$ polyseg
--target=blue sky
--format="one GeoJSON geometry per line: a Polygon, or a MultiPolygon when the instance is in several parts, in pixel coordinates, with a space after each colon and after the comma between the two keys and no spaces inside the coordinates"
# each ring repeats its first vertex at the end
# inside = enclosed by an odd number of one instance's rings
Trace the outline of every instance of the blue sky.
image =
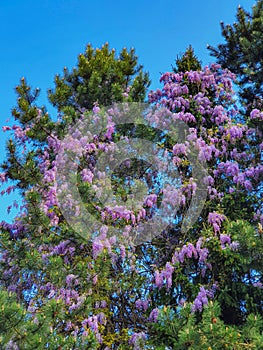
{"type": "MultiPolygon", "coordinates": [[[[123,47],[134,47],[141,63],[150,74],[153,89],[159,87],[160,72],[169,71],[177,55],[184,52],[187,46],[192,45],[197,55],[203,64],[207,64],[213,60],[206,48],[207,44],[215,45],[221,42],[220,21],[227,23],[234,23],[236,10],[239,4],[250,11],[255,0],[190,0],[186,1],[178,0],[135,0],[126,2],[118,0],[113,1],[65,0],[44,0],[40,1],[32,0],[0,0],[0,38],[1,48],[0,65],[1,73],[0,96],[0,126],[12,124],[11,109],[16,103],[14,88],[19,82],[20,78],[24,76],[30,85],[41,88],[40,104],[46,104],[52,115],[56,112],[47,105],[46,90],[53,87],[53,79],[56,73],[62,73],[64,66],[71,68],[76,64],[78,54],[84,51],[86,44],[90,43],[96,47],[101,47],[105,42],[109,42],[110,46],[118,51],[123,47]],[[7,118],[11,120],[6,123],[7,118]]],[[[0,161],[4,160],[5,136],[0,130],[0,161]]],[[[8,201],[4,198],[0,207],[0,220],[5,217],[3,207],[8,201]]]]}

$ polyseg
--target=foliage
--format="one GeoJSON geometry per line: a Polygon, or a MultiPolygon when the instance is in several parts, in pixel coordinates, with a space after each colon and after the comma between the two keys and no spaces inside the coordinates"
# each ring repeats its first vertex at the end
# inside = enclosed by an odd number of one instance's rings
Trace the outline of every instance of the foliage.
{"type": "Polygon", "coordinates": [[[91,110],[95,103],[106,106],[110,106],[112,102],[121,102],[125,100],[126,96],[129,96],[129,100],[139,102],[144,100],[147,89],[150,83],[148,74],[143,72],[141,65],[138,65],[138,58],[135,54],[135,49],[128,50],[124,47],[117,58],[114,49],[110,50],[107,43],[100,49],[95,49],[89,44],[86,48],[85,52],[78,56],[78,65],[70,73],[66,67],[61,78],[58,74],[55,79],[55,89],[49,91],[49,98],[52,104],[60,111],[68,111],[70,106],[77,110],[86,109],[91,110]]]}
{"type": "Polygon", "coordinates": [[[191,71],[200,71],[202,67],[201,64],[201,60],[200,62],[194,52],[194,50],[191,45],[190,45],[182,56],[177,56],[176,62],[175,60],[176,66],[172,68],[175,73],[191,71]]]}
{"type": "MultiPolygon", "coordinates": [[[[113,82],[104,88],[93,91],[96,84],[89,75],[84,83],[82,71],[92,65],[92,77],[104,76],[104,68],[115,80],[114,70],[121,63],[105,45],[101,50],[87,49],[73,73],[57,79],[56,88],[49,97],[62,113],[57,121],[52,121],[44,108],[39,108],[36,103],[37,91],[32,91],[23,79],[18,89],[18,106],[13,112],[18,125],[3,128],[13,132],[1,176],[2,183],[13,181],[7,192],[18,189],[24,197],[24,204],[14,223],[1,222],[1,299],[4,324],[14,323],[13,331],[8,327],[2,328],[1,341],[4,349],[110,349],[173,348],[184,349],[219,348],[227,344],[234,349],[242,349],[241,343],[257,349],[262,338],[262,256],[263,251],[262,230],[263,221],[261,195],[263,168],[261,163],[263,146],[256,126],[262,119],[262,112],[252,110],[247,121],[243,120],[236,106],[232,86],[233,74],[217,65],[201,68],[190,47],[186,56],[176,62],[178,68],[189,64],[199,69],[164,73],[161,78],[162,88],[149,93],[151,108],[147,114],[140,104],[129,103],[143,100],[130,79],[135,71],[125,71],[127,84],[123,86],[122,71],[117,89],[113,82]],[[119,142],[126,143],[131,155],[134,144],[129,139],[139,139],[140,160],[125,158],[118,170],[110,174],[107,167],[119,142]],[[169,225],[149,238],[146,234],[138,245],[133,236],[156,215],[155,230],[162,221],[161,212],[176,205],[169,225]],[[139,190],[138,180],[147,190],[140,205],[127,208],[134,189],[139,190]],[[143,111],[133,123],[117,124],[137,112],[143,111]],[[92,214],[94,221],[81,221],[82,210],[92,214]],[[82,205],[71,191],[75,180],[82,205]],[[103,103],[123,101],[123,96],[125,103],[106,108],[103,103]],[[148,157],[149,141],[153,146],[154,158],[148,157]],[[201,201],[200,187],[207,192],[206,201],[201,201]],[[103,202],[113,188],[112,201],[103,202]],[[110,63],[101,65],[101,57],[108,57],[110,63]],[[85,105],[86,94],[91,94],[90,105],[85,105]],[[105,168],[96,168],[101,158],[105,168]],[[156,169],[162,169],[165,175],[163,179],[156,169]],[[194,170],[206,167],[200,174],[194,170]],[[190,56],[191,63],[184,59],[190,56]],[[62,166],[67,171],[59,172],[62,166]]],[[[145,92],[148,79],[141,81],[145,92]]]]}
{"type": "Polygon", "coordinates": [[[221,31],[225,41],[223,44],[220,44],[216,47],[208,46],[211,54],[223,68],[227,68],[237,75],[237,81],[240,88],[240,94],[241,100],[251,112],[252,107],[262,109],[262,87],[263,61],[262,57],[263,23],[263,1],[258,0],[252,9],[251,13],[247,12],[239,5],[236,16],[237,21],[233,25],[221,23],[221,31]]]}
{"type": "Polygon", "coordinates": [[[197,350],[210,349],[221,350],[227,348],[238,350],[251,349],[261,349],[263,338],[263,326],[262,317],[256,315],[250,314],[245,324],[241,328],[236,326],[226,325],[220,318],[220,306],[218,302],[210,302],[205,308],[201,316],[191,312],[191,308],[187,303],[181,307],[176,312],[169,307],[161,311],[158,318],[158,323],[152,324],[152,332],[158,336],[152,338],[153,349],[163,350],[174,349],[172,350],[193,349],[197,350]]]}

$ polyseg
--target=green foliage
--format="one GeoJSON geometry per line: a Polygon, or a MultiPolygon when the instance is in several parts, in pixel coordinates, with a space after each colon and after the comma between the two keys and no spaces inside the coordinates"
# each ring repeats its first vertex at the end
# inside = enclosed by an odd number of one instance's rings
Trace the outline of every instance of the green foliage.
{"type": "Polygon", "coordinates": [[[62,77],[57,75],[55,79],[55,89],[49,91],[49,98],[51,102],[59,111],[68,112],[73,106],[75,110],[87,109],[91,110],[95,103],[105,106],[109,106],[113,102],[121,102],[127,99],[124,94],[125,90],[128,95],[128,101],[140,102],[145,100],[146,90],[150,86],[150,82],[148,74],[143,72],[141,65],[138,65],[138,60],[134,49],[128,50],[124,47],[117,57],[114,49],[110,49],[107,43],[100,49],[95,49],[89,44],[84,53],[79,55],[77,67],[75,67],[71,73],[64,67],[64,72],[62,77]]]}
{"type": "Polygon", "coordinates": [[[57,325],[61,326],[65,323],[67,316],[65,312],[60,307],[60,302],[51,299],[43,308],[42,312],[32,317],[24,307],[16,301],[16,295],[12,293],[8,293],[0,289],[0,305],[1,309],[0,330],[0,345],[5,347],[2,349],[20,349],[31,350],[36,349],[43,350],[47,348],[54,350],[60,349],[64,350],[82,348],[93,350],[96,348],[97,344],[95,337],[92,333],[82,341],[77,340],[76,337],[69,334],[65,337],[56,333],[55,329],[57,325]]]}
{"type": "Polygon", "coordinates": [[[260,109],[262,106],[263,88],[262,84],[263,78],[263,62],[262,53],[263,31],[263,0],[258,0],[252,9],[251,13],[247,12],[239,5],[236,16],[237,21],[233,25],[221,23],[221,32],[226,43],[220,44],[216,47],[208,46],[211,55],[215,57],[217,61],[222,67],[227,68],[237,75],[237,81],[240,88],[240,93],[241,101],[249,107],[249,110],[256,107],[260,109]]]}
{"type": "Polygon", "coordinates": [[[48,134],[50,136],[53,129],[54,131],[55,123],[51,121],[49,115],[44,107],[38,107],[36,103],[37,99],[40,93],[40,88],[33,89],[26,82],[25,78],[21,78],[21,82],[20,85],[16,86],[17,100],[17,107],[13,108],[12,113],[15,119],[23,126],[27,126],[26,134],[32,141],[35,146],[35,142],[45,142],[48,134]]]}
{"type": "MultiPolygon", "coordinates": [[[[134,272],[128,273],[127,266],[114,266],[111,262],[111,258],[106,251],[97,260],[95,265],[92,261],[91,243],[80,239],[68,225],[55,205],[49,212],[59,214],[60,223],[55,227],[50,224],[50,219],[43,213],[41,189],[43,185],[43,175],[40,170],[41,162],[49,137],[52,141],[54,133],[61,137],[69,124],[76,121],[82,108],[92,109],[95,103],[110,105],[113,101],[143,101],[150,83],[148,74],[143,72],[142,67],[138,65],[134,49],[128,50],[124,48],[118,58],[106,43],[101,49],[93,49],[89,44],[84,54],[79,56],[78,67],[71,72],[65,71],[63,77],[56,76],[56,87],[49,95],[51,101],[63,114],[63,121],[53,122],[44,107],[39,107],[36,102],[40,90],[31,88],[23,77],[17,89],[17,106],[11,111],[17,123],[13,130],[13,134],[7,145],[7,157],[1,167],[10,181],[14,181],[15,187],[19,188],[27,207],[11,226],[5,224],[1,229],[1,251],[5,251],[9,256],[8,265],[9,272],[4,274],[5,268],[1,259],[1,281],[4,281],[3,289],[12,288],[17,292],[11,295],[4,291],[1,295],[1,306],[4,313],[1,319],[1,346],[18,346],[22,349],[92,349],[101,348],[94,334],[89,330],[85,336],[74,335],[70,328],[67,331],[67,322],[72,322],[79,332],[83,332],[82,323],[95,310],[95,303],[102,301],[108,305],[101,310],[109,321],[106,326],[100,323],[100,331],[105,337],[105,345],[110,347],[119,345],[123,349],[128,349],[128,330],[131,320],[127,317],[131,306],[124,304],[128,297],[127,291],[134,291],[134,298],[142,283],[142,278],[133,283],[134,272]],[[78,277],[79,283],[76,290],[83,305],[70,311],[64,301],[55,298],[40,287],[46,284],[55,285],[63,291],[67,287],[66,278],[70,273],[78,277]],[[70,248],[79,251],[74,258],[64,253],[50,254],[51,250],[63,242],[69,242],[70,248]],[[17,222],[19,233],[19,240],[11,233],[17,222]],[[122,325],[117,328],[115,319],[122,325]],[[40,312],[35,313],[35,308],[39,308],[40,312]],[[22,286],[17,289],[16,284],[22,286]],[[109,299],[110,294],[114,300],[109,299]]],[[[52,160],[53,155],[49,154],[52,160]]]]}
{"type": "Polygon", "coordinates": [[[226,324],[242,324],[250,313],[262,313],[262,307],[263,290],[255,286],[259,276],[255,271],[262,271],[263,267],[263,240],[260,234],[249,224],[245,220],[230,221],[226,224],[222,233],[230,235],[235,242],[239,242],[238,253],[227,248],[222,250],[218,243],[216,247],[212,240],[209,245],[211,261],[214,267],[212,278],[219,281],[218,300],[221,306],[222,316],[226,324]]]}
{"type": "Polygon", "coordinates": [[[260,350],[263,342],[263,319],[258,315],[250,314],[245,324],[239,327],[226,325],[220,318],[221,312],[219,302],[210,302],[201,315],[192,313],[188,304],[184,305],[175,312],[169,307],[163,309],[158,316],[158,322],[152,325],[152,336],[149,342],[154,350],[187,350],[218,350],[227,349],[236,350],[255,349],[260,350]]]}
{"type": "MultiPolygon", "coordinates": [[[[79,56],[78,66],[70,73],[66,68],[63,77],[57,76],[55,80],[56,87],[49,95],[51,101],[63,115],[61,122],[53,122],[43,108],[38,108],[35,102],[39,92],[30,88],[23,79],[17,88],[18,105],[12,112],[19,125],[19,136],[9,141],[7,158],[2,167],[9,179],[17,182],[17,187],[21,189],[26,203],[26,210],[15,220],[20,230],[18,234],[13,227],[2,224],[0,247],[3,254],[0,277],[1,283],[0,300],[3,314],[0,323],[1,341],[4,348],[14,342],[22,349],[106,349],[130,349],[129,341],[132,333],[145,331],[149,339],[148,349],[222,349],[226,347],[234,349],[259,349],[262,342],[262,289],[254,285],[261,280],[263,248],[262,228],[256,229],[248,223],[254,213],[245,191],[239,190],[236,207],[232,196],[207,200],[201,218],[189,232],[182,233],[179,226],[139,246],[114,246],[108,240],[95,258],[93,240],[78,236],[69,225],[51,198],[47,213],[43,211],[44,195],[43,186],[50,187],[42,178],[52,169],[53,153],[44,158],[45,148],[53,132],[62,137],[66,127],[76,122],[83,108],[90,109],[97,104],[108,105],[115,101],[143,101],[149,82],[148,77],[137,64],[137,58],[132,50],[123,49],[119,57],[106,45],[96,51],[89,45],[84,53],[79,56]],[[175,251],[179,252],[182,245],[195,244],[201,236],[209,252],[204,263],[191,256],[175,263],[171,288],[157,288],[153,283],[155,269],[162,269],[175,251]],[[231,236],[232,241],[239,241],[239,250],[231,249],[229,245],[223,247],[218,234],[205,224],[207,214],[214,210],[226,214],[228,219],[222,225],[220,233],[231,236]],[[200,312],[191,313],[191,304],[202,285],[211,285],[217,281],[216,301],[200,312]],[[149,326],[148,321],[151,307],[161,307],[158,323],[149,326]],[[149,309],[141,310],[135,303],[140,300],[149,301],[149,309]],[[47,159],[45,175],[40,170],[42,162],[47,159]],[[185,297],[188,302],[178,308],[180,297],[185,297]],[[100,316],[102,320],[96,323],[93,317],[100,316]],[[5,292],[14,290],[16,294],[5,292]],[[96,338],[99,332],[101,339],[96,338]],[[91,330],[97,325],[96,331],[91,330]]],[[[152,128],[130,124],[117,129],[112,141],[118,141],[122,135],[147,139],[171,151],[175,141],[152,128]]],[[[126,166],[120,166],[112,175],[111,181],[116,195],[126,199],[131,187],[125,182],[126,166]]],[[[190,46],[181,58],[177,58],[175,71],[200,70],[201,65],[190,46]]],[[[96,210],[89,183],[82,181],[79,173],[79,191],[85,204],[91,212],[96,210]]],[[[129,173],[139,178],[148,171],[148,163],[131,159],[129,173]]],[[[202,119],[194,100],[189,110],[197,117],[197,133],[203,133],[202,119]]],[[[186,174],[186,182],[190,185],[191,163],[185,158],[182,165],[178,166],[179,171],[186,174]]],[[[217,188],[224,192],[229,186],[230,180],[217,178],[217,188]]],[[[217,125],[207,121],[206,127],[212,135],[220,135],[217,125]]],[[[89,157],[81,159],[79,171],[85,169],[85,164],[97,156],[90,152],[89,157]]],[[[157,183],[154,172],[147,173],[149,187],[157,183]]],[[[191,83],[189,94],[198,93],[199,85],[191,83]]],[[[238,142],[232,147],[243,150],[241,142],[238,142]]],[[[182,218],[185,212],[178,212],[178,217],[182,218]]],[[[213,172],[213,163],[209,164],[209,170],[213,172]]]]}
{"type": "Polygon", "coordinates": [[[172,68],[175,73],[181,72],[192,71],[190,70],[196,71],[200,71],[201,69],[201,60],[200,62],[194,52],[194,50],[191,45],[190,45],[182,56],[177,56],[176,62],[176,66],[172,68]]]}

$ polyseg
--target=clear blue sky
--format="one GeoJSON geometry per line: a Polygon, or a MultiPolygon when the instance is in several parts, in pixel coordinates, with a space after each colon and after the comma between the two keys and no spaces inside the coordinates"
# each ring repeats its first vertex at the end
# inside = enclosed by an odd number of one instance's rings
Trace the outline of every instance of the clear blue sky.
{"type": "MultiPolygon", "coordinates": [[[[53,78],[56,73],[62,73],[64,65],[71,69],[76,63],[78,54],[84,51],[86,44],[91,43],[96,48],[107,42],[118,51],[123,47],[135,47],[140,62],[150,74],[152,81],[152,88],[159,87],[160,72],[170,70],[176,56],[184,51],[189,44],[193,46],[197,55],[204,65],[212,61],[206,48],[207,44],[215,45],[223,41],[220,32],[220,21],[233,24],[238,4],[250,11],[255,0],[151,0],[115,1],[97,0],[0,0],[0,40],[1,46],[0,67],[1,71],[0,98],[0,125],[6,125],[6,121],[11,115],[10,111],[17,101],[14,89],[23,75],[33,87],[38,87],[42,90],[40,102],[47,105],[46,94],[47,89],[53,86],[53,78]]],[[[3,160],[5,135],[0,130],[0,161],[3,160]]],[[[2,206],[8,201],[0,198],[2,202],[0,206],[0,220],[5,217],[2,206]]],[[[55,110],[50,110],[52,115],[55,110]]]]}

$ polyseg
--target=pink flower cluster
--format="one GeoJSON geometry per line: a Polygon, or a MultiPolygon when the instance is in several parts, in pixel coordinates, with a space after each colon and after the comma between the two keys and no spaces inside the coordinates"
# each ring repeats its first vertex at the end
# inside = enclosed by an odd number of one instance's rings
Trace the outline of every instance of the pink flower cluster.
{"type": "Polygon", "coordinates": [[[204,287],[200,287],[200,288],[199,292],[192,305],[192,309],[191,307],[192,312],[196,312],[197,311],[201,312],[204,306],[206,306],[208,303],[208,298],[213,299],[214,297],[215,292],[218,287],[215,283],[210,289],[205,289],[204,287]]]}
{"type": "MultiPolygon", "coordinates": [[[[141,208],[131,209],[114,201],[104,206],[94,205],[103,224],[99,232],[93,232],[93,239],[88,252],[83,244],[79,246],[74,240],[66,239],[54,244],[44,243],[36,247],[47,272],[52,259],[60,258],[67,267],[71,267],[80,253],[92,261],[86,266],[87,272],[84,278],[89,287],[82,291],[80,275],[74,270],[66,273],[62,282],[63,286],[44,281],[39,290],[47,299],[62,300],[69,313],[79,312],[84,304],[87,296],[93,294],[99,284],[100,275],[93,267],[102,260],[109,257],[113,273],[122,268],[123,276],[127,272],[146,276],[143,288],[159,293],[162,287],[165,293],[172,293],[181,288],[184,295],[183,285],[176,285],[176,272],[180,269],[189,269],[187,280],[197,276],[203,282],[212,269],[208,247],[210,240],[215,239],[221,246],[221,253],[238,250],[239,244],[222,230],[223,223],[228,220],[224,213],[230,208],[225,208],[222,204],[226,196],[251,193],[257,195],[262,185],[263,168],[262,161],[263,143],[255,144],[255,130],[238,120],[238,111],[233,102],[232,82],[234,75],[216,65],[212,65],[199,72],[172,73],[168,72],[162,75],[163,88],[149,94],[149,101],[158,108],[145,117],[156,128],[169,131],[181,121],[189,127],[186,139],[173,143],[167,151],[171,156],[171,165],[178,175],[178,187],[169,182],[165,188],[153,193],[153,189],[160,186],[160,182],[152,177],[153,184],[143,201],[141,208]],[[198,194],[198,179],[194,177],[193,166],[190,161],[194,148],[197,152],[194,161],[208,164],[208,171],[202,180],[208,191],[207,216],[201,218],[198,228],[194,228],[189,240],[178,230],[170,240],[176,243],[167,249],[169,253],[159,265],[136,264],[136,250],[132,241],[131,229],[148,220],[157,206],[159,195],[163,196],[162,205],[167,207],[176,205],[179,209],[174,219],[178,225],[187,212],[191,199],[198,194]],[[107,224],[119,225],[120,237],[110,236],[107,224]],[[202,235],[207,222],[212,228],[207,229],[208,238],[202,235]]],[[[80,130],[70,126],[67,138],[62,141],[55,135],[49,136],[47,146],[38,158],[38,165],[44,180],[33,189],[41,194],[42,202],[41,208],[48,218],[50,225],[47,229],[50,233],[60,235],[60,220],[58,196],[62,198],[68,211],[77,218],[80,212],[79,202],[68,191],[71,184],[67,173],[63,173],[57,182],[57,170],[66,165],[73,164],[69,169],[70,175],[77,173],[86,187],[99,198],[105,183],[105,173],[96,170],[96,157],[103,154],[106,160],[110,159],[116,146],[112,140],[116,127],[111,116],[119,111],[114,108],[106,113],[106,131],[101,135],[94,135],[91,130],[85,130],[86,118],[90,118],[91,125],[100,125],[103,116],[100,107],[95,105],[92,113],[84,113],[80,119],[80,130]]],[[[81,321],[81,326],[68,322],[65,326],[67,330],[87,336],[91,330],[100,344],[103,338],[98,330],[107,324],[107,313],[104,309],[110,306],[104,295],[103,300],[95,297],[91,312],[81,321]]],[[[13,263],[7,252],[2,252],[1,259],[8,266],[3,273],[3,280],[13,279],[8,291],[18,291],[19,282],[19,266],[13,263]]],[[[201,311],[214,296],[217,286],[201,285],[192,305],[192,312],[201,311]]],[[[136,314],[150,314],[147,318],[149,322],[157,322],[159,310],[157,306],[150,313],[150,297],[138,295],[133,300],[136,314]]],[[[1,223],[1,229],[9,232],[14,239],[24,234],[26,227],[22,220],[18,220],[13,224],[1,223]]],[[[21,144],[29,141],[27,134],[31,127],[5,126],[4,131],[13,130],[16,138],[21,144]]],[[[130,340],[135,349],[140,349],[146,336],[143,332],[134,332],[130,340]]],[[[250,120],[263,120],[263,112],[256,109],[250,113],[250,120]]],[[[254,219],[263,221],[262,208],[255,208],[254,219]]],[[[0,176],[0,183],[8,182],[8,172],[3,172],[0,176]]],[[[30,303],[28,311],[35,315],[37,307],[30,303]]],[[[12,192],[17,186],[11,186],[6,188],[2,194],[12,192]]],[[[254,287],[262,288],[261,282],[255,280],[254,287]]],[[[31,279],[29,275],[25,282],[30,286],[31,279]]]]}
{"type": "Polygon", "coordinates": [[[219,233],[220,232],[220,228],[222,223],[226,218],[223,214],[215,213],[217,212],[211,212],[213,213],[209,213],[208,217],[208,221],[213,227],[215,233],[219,233]]]}

